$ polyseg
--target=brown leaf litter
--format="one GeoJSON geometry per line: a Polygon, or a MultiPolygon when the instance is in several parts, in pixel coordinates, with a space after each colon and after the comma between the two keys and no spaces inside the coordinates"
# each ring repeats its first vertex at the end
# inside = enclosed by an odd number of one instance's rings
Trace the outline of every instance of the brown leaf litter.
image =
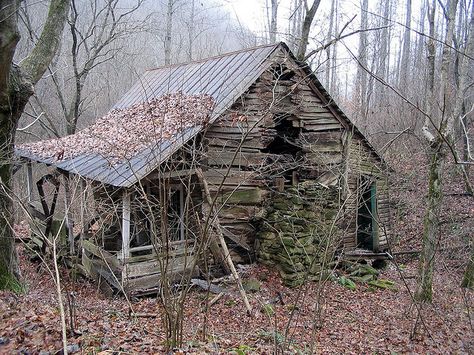
{"type": "Polygon", "coordinates": [[[145,102],[136,104],[124,109],[115,109],[96,121],[96,123],[75,134],[56,139],[46,140],[33,143],[23,144],[19,148],[43,159],[53,158],[57,161],[74,158],[86,154],[96,154],[105,158],[113,164],[127,160],[154,144],[159,144],[171,139],[189,128],[207,123],[210,113],[214,106],[214,99],[208,94],[186,95],[180,92],[163,95],[145,102]]]}

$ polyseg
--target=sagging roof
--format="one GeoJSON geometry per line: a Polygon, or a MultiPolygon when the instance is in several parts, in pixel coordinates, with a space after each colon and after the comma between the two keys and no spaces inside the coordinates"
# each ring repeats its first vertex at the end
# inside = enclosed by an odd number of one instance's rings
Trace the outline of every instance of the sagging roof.
{"type": "Polygon", "coordinates": [[[19,148],[44,159],[55,157],[56,161],[71,160],[88,153],[99,155],[106,159],[110,165],[115,165],[125,160],[131,159],[151,145],[159,145],[180,133],[195,126],[204,124],[208,119],[214,105],[214,100],[208,95],[186,95],[179,93],[168,94],[145,102],[135,104],[123,109],[114,109],[87,128],[74,134],[60,138],[24,144],[19,148]]]}
{"type": "MultiPolygon", "coordinates": [[[[167,136],[156,137],[131,154],[120,160],[100,149],[91,148],[82,150],[76,154],[65,154],[58,159],[57,146],[53,144],[53,149],[46,152],[39,152],[34,148],[36,143],[17,147],[16,155],[34,161],[44,163],[89,179],[119,187],[130,187],[153,171],[188,141],[202,130],[204,121],[212,123],[240,97],[272,64],[270,59],[275,51],[281,49],[297,61],[284,42],[273,45],[261,46],[234,52],[202,60],[158,68],[147,71],[138,81],[120,100],[109,114],[124,112],[141,104],[154,102],[171,93],[179,93],[187,97],[204,96],[212,99],[213,107],[206,119],[182,127],[167,136]]],[[[330,107],[351,127],[363,137],[359,131],[331,98],[308,66],[300,62],[301,68],[314,84],[316,89],[320,91],[330,107]]],[[[69,139],[74,140],[83,132],[79,132],[69,137],[62,138],[65,144],[69,139]]],[[[382,160],[373,147],[365,140],[373,152],[382,160]]]]}
{"type": "MultiPolygon", "coordinates": [[[[182,64],[163,67],[147,71],[112,109],[123,109],[161,97],[166,94],[180,92],[184,95],[208,95],[214,100],[214,108],[209,114],[209,121],[213,122],[244,93],[251,84],[262,74],[266,67],[264,61],[280,46],[278,45],[262,46],[230,53],[203,60],[182,64]]],[[[202,129],[202,125],[198,124],[183,130],[165,140],[161,140],[150,145],[130,158],[114,164],[105,156],[99,152],[85,152],[79,155],[68,157],[58,160],[56,156],[56,150],[51,152],[48,156],[29,149],[27,145],[17,147],[16,154],[20,157],[54,166],[60,169],[85,177],[89,179],[119,187],[130,187],[154,170],[202,129]]]]}

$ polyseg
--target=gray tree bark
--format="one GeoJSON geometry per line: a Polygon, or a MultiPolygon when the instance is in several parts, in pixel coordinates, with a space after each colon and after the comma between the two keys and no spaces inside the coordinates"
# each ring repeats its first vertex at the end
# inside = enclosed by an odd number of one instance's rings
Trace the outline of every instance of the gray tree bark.
{"type": "MultiPolygon", "coordinates": [[[[325,68],[325,84],[328,89],[330,93],[332,93],[331,80],[331,74],[336,68],[332,67],[333,63],[332,59],[335,54],[333,51],[334,46],[329,46],[326,50],[327,58],[325,68]]],[[[330,15],[330,19],[327,37],[327,41],[330,41],[333,37],[335,32],[334,29],[335,25],[336,1],[338,0],[332,0],[331,5],[330,15]]]]}
{"type": "MultiPolygon", "coordinates": [[[[448,115],[447,119],[441,120],[435,136],[430,137],[425,128],[425,135],[428,139],[430,160],[429,164],[428,189],[427,205],[424,218],[423,245],[421,254],[417,289],[415,293],[415,299],[420,302],[432,302],[433,296],[433,275],[436,251],[439,238],[439,214],[441,209],[442,199],[442,174],[445,161],[446,152],[445,141],[449,137],[453,122],[453,115],[448,115]]],[[[455,20],[458,0],[451,0],[448,12],[446,34],[443,47],[439,96],[440,102],[445,102],[445,96],[448,92],[449,84],[447,80],[449,66],[451,59],[451,46],[453,39],[455,20]]],[[[434,14],[436,1],[433,1],[430,15],[430,34],[434,27],[434,14]]],[[[435,57],[434,43],[429,44],[429,59],[434,61],[435,57]]],[[[434,67],[430,69],[430,84],[434,79],[434,67]]],[[[434,115],[433,104],[431,103],[429,113],[433,121],[434,115]]],[[[434,99],[434,84],[431,89],[433,94],[430,96],[434,99]]]]}
{"type": "Polygon", "coordinates": [[[164,49],[165,61],[165,65],[170,65],[171,63],[171,51],[172,29],[172,18],[174,10],[173,8],[174,4],[174,0],[168,0],[166,19],[166,27],[165,34],[164,49]]]}
{"type": "Polygon", "coordinates": [[[408,72],[409,68],[411,68],[410,62],[411,44],[411,22],[412,4],[412,0],[407,0],[406,5],[406,10],[405,27],[403,39],[403,45],[399,71],[399,78],[398,83],[400,88],[405,88],[407,84],[407,80],[408,72]]]}
{"type": "MultiPolygon", "coordinates": [[[[359,42],[358,59],[360,64],[357,69],[355,95],[356,100],[358,100],[360,109],[360,114],[361,118],[365,118],[367,110],[367,92],[368,80],[367,73],[365,68],[368,68],[368,58],[367,60],[368,45],[367,32],[365,31],[361,31],[359,37],[359,42]]],[[[360,30],[366,30],[368,27],[368,21],[367,17],[368,7],[368,0],[362,0],[361,7],[361,23],[360,30]]]]}
{"type": "Polygon", "coordinates": [[[20,117],[30,97],[33,93],[33,87],[40,79],[53,59],[59,46],[62,33],[69,9],[70,0],[52,0],[44,27],[36,45],[28,56],[19,66],[12,61],[20,37],[18,31],[18,13],[20,5],[20,0],[5,0],[0,7],[0,143],[0,280],[0,289],[11,289],[16,287],[19,281],[18,268],[14,245],[14,235],[12,229],[12,201],[10,197],[12,178],[12,161],[14,153],[15,131],[20,117]]]}
{"type": "MultiPolygon", "coordinates": [[[[389,62],[390,36],[390,30],[388,26],[390,25],[390,14],[391,0],[386,0],[381,2],[381,6],[383,6],[383,17],[381,25],[387,27],[382,29],[380,35],[380,44],[379,61],[377,71],[377,75],[382,78],[388,81],[389,66],[389,62]]],[[[378,101],[379,101],[381,105],[386,105],[386,89],[385,85],[378,85],[377,91],[379,95],[378,101]]]]}
{"type": "Polygon", "coordinates": [[[314,19],[316,13],[319,7],[321,0],[314,0],[312,5],[309,9],[308,6],[307,1],[304,2],[306,10],[301,31],[301,35],[300,35],[298,47],[296,56],[298,60],[303,61],[305,57],[306,52],[312,23],[314,19]]]}
{"type": "Polygon", "coordinates": [[[271,0],[271,12],[269,30],[269,40],[271,44],[272,44],[276,42],[277,28],[277,23],[278,9],[279,1],[277,0],[271,0]]]}

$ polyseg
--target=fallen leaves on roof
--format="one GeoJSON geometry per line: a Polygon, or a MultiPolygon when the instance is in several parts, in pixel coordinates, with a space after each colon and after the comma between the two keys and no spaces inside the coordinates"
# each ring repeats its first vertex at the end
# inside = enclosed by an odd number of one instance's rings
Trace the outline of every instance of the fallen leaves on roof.
{"type": "Polygon", "coordinates": [[[70,159],[87,154],[97,154],[107,159],[112,165],[130,159],[145,149],[153,145],[158,145],[166,141],[173,141],[173,137],[189,128],[207,123],[210,113],[214,106],[214,99],[208,94],[188,95],[179,92],[169,94],[141,103],[133,105],[129,108],[112,110],[106,115],[87,128],[75,134],[56,139],[47,140],[20,145],[19,149],[44,159],[52,158],[56,161],[70,159]]]}

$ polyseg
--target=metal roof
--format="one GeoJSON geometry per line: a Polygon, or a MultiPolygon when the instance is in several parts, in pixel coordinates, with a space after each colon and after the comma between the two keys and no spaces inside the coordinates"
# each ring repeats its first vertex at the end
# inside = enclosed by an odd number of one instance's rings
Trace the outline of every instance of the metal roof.
{"type": "MultiPolygon", "coordinates": [[[[131,106],[166,94],[180,91],[185,94],[208,94],[212,96],[215,102],[215,106],[210,116],[210,122],[213,122],[242,95],[267,67],[266,61],[280,45],[262,46],[230,53],[203,60],[153,69],[146,72],[138,81],[120,100],[112,109],[123,109],[131,106]]],[[[155,169],[201,130],[203,126],[194,126],[160,144],[147,148],[129,160],[116,164],[112,164],[102,156],[97,154],[88,154],[58,161],[54,157],[45,159],[19,147],[15,150],[17,155],[24,158],[54,166],[58,168],[84,177],[93,180],[119,187],[130,187],[155,169]]]]}
{"type": "MultiPolygon", "coordinates": [[[[118,102],[112,109],[124,109],[136,104],[171,93],[180,91],[184,94],[208,94],[215,100],[215,106],[210,116],[211,124],[242,95],[262,74],[271,64],[271,56],[279,48],[284,49],[296,62],[295,58],[284,42],[274,45],[262,46],[230,53],[202,60],[158,68],[147,71],[138,81],[118,102]]],[[[130,187],[155,169],[188,141],[201,131],[202,126],[195,126],[180,133],[166,141],[146,149],[129,160],[116,164],[112,164],[102,156],[95,154],[88,154],[69,159],[58,161],[54,158],[44,159],[20,148],[16,148],[16,155],[31,160],[55,166],[60,169],[80,175],[86,178],[119,187],[130,187]]],[[[309,67],[303,63],[299,63],[302,69],[313,82],[316,87],[344,121],[358,132],[378,158],[383,161],[364,136],[331,98],[309,67]]]]}

